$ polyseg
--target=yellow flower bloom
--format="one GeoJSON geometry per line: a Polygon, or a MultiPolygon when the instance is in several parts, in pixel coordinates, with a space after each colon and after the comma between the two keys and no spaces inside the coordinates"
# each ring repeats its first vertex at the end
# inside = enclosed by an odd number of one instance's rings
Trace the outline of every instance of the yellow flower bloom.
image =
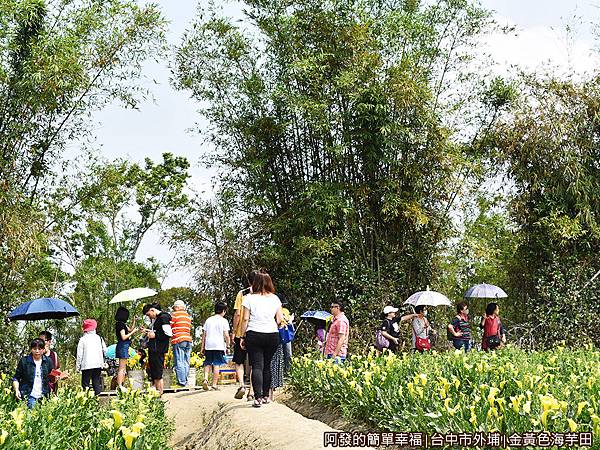
{"type": "Polygon", "coordinates": [[[531,401],[527,401],[523,406],[523,412],[526,414],[530,414],[531,410],[531,401]]]}
{"type": "Polygon", "coordinates": [[[129,450],[132,448],[133,444],[134,441],[139,437],[139,433],[132,431],[125,427],[122,431],[123,437],[125,444],[126,448],[129,450]]]}
{"type": "Polygon", "coordinates": [[[113,416],[114,422],[114,426],[116,429],[120,428],[123,422],[123,416],[121,412],[117,410],[111,410],[111,412],[113,416]]]}
{"type": "Polygon", "coordinates": [[[25,412],[23,409],[19,408],[10,412],[10,414],[13,418],[17,431],[21,431],[25,416],[25,412]]]}
{"type": "Polygon", "coordinates": [[[585,406],[589,406],[589,403],[586,401],[581,401],[580,403],[579,401],[577,408],[576,417],[577,417],[582,414],[583,409],[585,406]]]}
{"type": "Polygon", "coordinates": [[[141,432],[146,426],[145,424],[140,422],[135,422],[131,427],[132,431],[135,433],[136,433],[140,434],[141,432]]]}
{"type": "Polygon", "coordinates": [[[543,411],[540,420],[545,430],[547,427],[547,425],[548,415],[553,412],[553,411],[549,409],[543,411]]]}
{"type": "Polygon", "coordinates": [[[571,432],[575,432],[577,429],[577,424],[570,418],[567,419],[567,420],[569,427],[569,428],[571,432]]]}
{"type": "Polygon", "coordinates": [[[543,411],[553,410],[557,410],[561,407],[560,406],[558,402],[554,397],[550,395],[546,395],[544,396],[540,395],[540,401],[543,411]]]}
{"type": "Polygon", "coordinates": [[[510,398],[512,407],[515,413],[519,413],[520,409],[520,403],[521,399],[520,398],[515,396],[511,396],[510,398]]]}
{"type": "Polygon", "coordinates": [[[493,407],[496,396],[496,395],[499,391],[499,389],[495,387],[491,387],[487,399],[491,407],[493,407]]]}
{"type": "Polygon", "coordinates": [[[8,432],[6,430],[2,430],[0,434],[0,445],[3,445],[5,442],[8,436],[8,432]]]}

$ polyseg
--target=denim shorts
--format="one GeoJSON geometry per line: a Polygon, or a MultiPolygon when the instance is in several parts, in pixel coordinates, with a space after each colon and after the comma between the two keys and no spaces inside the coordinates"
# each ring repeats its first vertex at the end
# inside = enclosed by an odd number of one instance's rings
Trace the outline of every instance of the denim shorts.
{"type": "Polygon", "coordinates": [[[208,365],[217,366],[226,365],[227,363],[225,356],[225,352],[221,350],[205,350],[205,360],[202,366],[210,366],[208,365]]]}
{"type": "Polygon", "coordinates": [[[129,340],[123,341],[119,340],[117,343],[116,350],[116,358],[123,359],[128,359],[129,357],[129,352],[130,342],[129,340]]]}

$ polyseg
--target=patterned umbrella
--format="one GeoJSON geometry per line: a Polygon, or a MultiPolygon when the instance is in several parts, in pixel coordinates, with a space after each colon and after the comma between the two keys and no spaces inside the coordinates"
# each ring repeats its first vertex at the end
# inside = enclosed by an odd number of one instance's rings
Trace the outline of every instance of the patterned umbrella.
{"type": "Polygon", "coordinates": [[[413,294],[403,303],[408,304],[414,306],[424,305],[431,306],[452,306],[451,301],[447,297],[440,293],[433,291],[428,290],[424,291],[420,291],[413,294]]]}
{"type": "Polygon", "coordinates": [[[316,325],[324,325],[331,316],[332,318],[332,314],[326,311],[306,311],[301,315],[301,319],[306,320],[316,325]]]}

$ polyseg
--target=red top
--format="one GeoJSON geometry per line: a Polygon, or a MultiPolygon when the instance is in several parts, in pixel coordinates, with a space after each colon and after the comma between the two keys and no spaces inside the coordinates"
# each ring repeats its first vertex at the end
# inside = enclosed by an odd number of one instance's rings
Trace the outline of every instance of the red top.
{"type": "Polygon", "coordinates": [[[486,317],[484,320],[482,345],[482,349],[487,349],[488,347],[487,337],[496,335],[500,336],[501,324],[500,319],[496,316],[491,317],[486,317]]]}

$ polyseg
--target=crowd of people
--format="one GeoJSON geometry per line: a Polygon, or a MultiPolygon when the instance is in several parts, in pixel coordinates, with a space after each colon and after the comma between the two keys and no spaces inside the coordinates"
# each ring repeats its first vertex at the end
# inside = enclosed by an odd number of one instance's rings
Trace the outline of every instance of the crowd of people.
{"type": "MultiPolygon", "coordinates": [[[[129,357],[132,338],[137,332],[141,333],[140,339],[147,354],[147,373],[155,388],[161,393],[163,392],[163,373],[165,357],[171,343],[173,350],[175,371],[178,385],[186,387],[190,366],[190,359],[192,339],[191,334],[191,319],[183,302],[179,300],[174,303],[172,315],[161,310],[160,304],[154,303],[146,304],[143,308],[143,314],[150,319],[150,326],[138,328],[135,324],[135,317],[130,327],[127,323],[130,314],[126,307],[119,307],[114,315],[116,342],[115,356],[118,362],[115,387],[123,385],[126,375],[126,364],[129,357]]],[[[51,349],[52,335],[49,331],[42,331],[39,337],[30,342],[30,353],[19,359],[13,380],[14,393],[18,399],[26,401],[29,408],[33,407],[39,400],[57,391],[59,380],[69,377],[69,372],[60,370],[58,355],[51,349]]],[[[85,389],[92,389],[96,396],[104,390],[102,372],[106,365],[107,346],[103,338],[97,334],[97,322],[93,319],[85,319],[82,323],[82,336],[79,340],[77,347],[75,366],[76,371],[81,373],[81,386],[85,389]]]]}
{"type": "MultiPolygon", "coordinates": [[[[204,379],[201,386],[206,390],[218,390],[220,368],[227,363],[226,354],[233,346],[233,361],[236,367],[236,376],[239,387],[234,396],[240,400],[244,395],[258,407],[273,400],[273,391],[283,385],[284,373],[289,369],[291,361],[291,341],[282,342],[279,330],[291,325],[293,317],[275,293],[274,285],[269,274],[263,271],[252,271],[248,276],[249,287],[241,291],[235,301],[232,330],[226,317],[227,305],[221,302],[214,304],[214,315],[205,320],[200,351],[204,356],[204,379]],[[248,362],[250,370],[250,389],[245,388],[245,367],[248,362]],[[212,372],[212,382],[209,387],[209,377],[212,372]]],[[[149,327],[137,327],[135,317],[129,325],[130,311],[121,305],[114,315],[116,344],[115,353],[116,364],[115,387],[121,386],[126,378],[126,364],[131,355],[132,338],[139,333],[141,346],[147,354],[146,372],[154,387],[162,394],[164,388],[163,375],[166,354],[172,345],[176,381],[178,386],[187,387],[192,346],[191,318],[183,301],[177,300],[173,305],[171,314],[165,311],[156,303],[145,304],[142,312],[150,321],[149,327]]],[[[69,376],[68,372],[61,372],[57,354],[50,348],[52,333],[44,331],[30,343],[30,353],[19,360],[13,381],[16,398],[26,400],[29,407],[57,390],[58,381],[69,376]]],[[[81,375],[81,387],[92,390],[97,396],[103,389],[102,371],[105,366],[107,347],[103,338],[97,334],[97,322],[93,319],[85,319],[82,323],[82,336],[78,342],[75,368],[81,375]]],[[[334,357],[344,357],[348,341],[342,341],[331,352],[334,357]]]]}
{"type": "MultiPolygon", "coordinates": [[[[419,305],[414,308],[414,313],[397,317],[398,308],[387,306],[383,309],[383,320],[376,336],[376,347],[380,350],[387,348],[391,351],[397,351],[399,347],[401,334],[400,329],[400,323],[410,321],[412,328],[412,350],[423,352],[431,348],[431,336],[437,336],[437,330],[433,329],[427,318],[427,305],[419,305]]],[[[506,342],[506,333],[499,316],[499,309],[498,304],[492,302],[487,305],[485,313],[481,318],[478,325],[483,331],[481,348],[486,351],[492,350],[502,347],[506,342]]],[[[456,349],[463,349],[469,352],[473,347],[473,335],[471,329],[471,322],[468,304],[464,301],[457,304],[456,309],[457,314],[447,325],[447,338],[456,349]]]]}
{"type": "MultiPolygon", "coordinates": [[[[246,397],[255,408],[272,402],[275,389],[283,386],[285,373],[289,370],[292,356],[293,323],[294,317],[286,307],[286,301],[277,296],[271,276],[264,271],[254,270],[247,275],[248,287],[238,292],[235,300],[231,328],[227,318],[228,306],[221,301],[214,305],[214,314],[204,322],[200,353],[204,355],[204,378],[201,384],[204,390],[219,390],[218,382],[222,366],[227,364],[226,354],[231,350],[238,387],[234,396],[237,400],[246,397]],[[251,380],[246,388],[246,376],[251,380]]],[[[141,345],[137,350],[147,352],[147,374],[154,387],[162,394],[164,386],[163,375],[166,354],[172,345],[176,383],[184,388],[188,383],[192,345],[192,322],[184,301],[176,300],[169,315],[158,303],[145,304],[142,311],[150,321],[149,327],[137,327],[135,317],[129,326],[130,312],[121,305],[115,313],[116,358],[118,362],[115,378],[115,387],[121,386],[126,378],[126,363],[131,354],[131,340],[139,332],[141,345]]],[[[58,356],[51,348],[52,334],[46,330],[30,343],[30,353],[19,360],[13,381],[16,398],[26,400],[29,408],[42,398],[56,391],[60,379],[70,376],[67,372],[61,372],[58,356]]],[[[421,305],[414,308],[414,313],[399,316],[397,307],[387,306],[383,309],[381,325],[376,334],[376,348],[397,352],[401,347],[401,323],[410,322],[412,330],[412,349],[423,353],[431,348],[430,337],[438,334],[427,319],[427,306],[421,305]]],[[[103,389],[102,369],[105,365],[106,345],[103,338],[96,333],[97,323],[94,319],[84,319],[82,325],[82,334],[77,347],[76,370],[81,373],[81,384],[84,389],[92,388],[97,396],[103,389]]],[[[350,333],[350,324],[342,301],[333,301],[330,306],[331,316],[321,325],[317,322],[315,332],[319,351],[324,357],[341,364],[347,359],[350,333]]],[[[454,348],[469,351],[474,347],[468,303],[460,302],[455,309],[457,313],[447,325],[447,336],[454,348]]],[[[502,347],[506,342],[506,333],[499,316],[499,306],[495,303],[489,303],[478,325],[483,331],[481,348],[486,351],[502,347]]]]}

